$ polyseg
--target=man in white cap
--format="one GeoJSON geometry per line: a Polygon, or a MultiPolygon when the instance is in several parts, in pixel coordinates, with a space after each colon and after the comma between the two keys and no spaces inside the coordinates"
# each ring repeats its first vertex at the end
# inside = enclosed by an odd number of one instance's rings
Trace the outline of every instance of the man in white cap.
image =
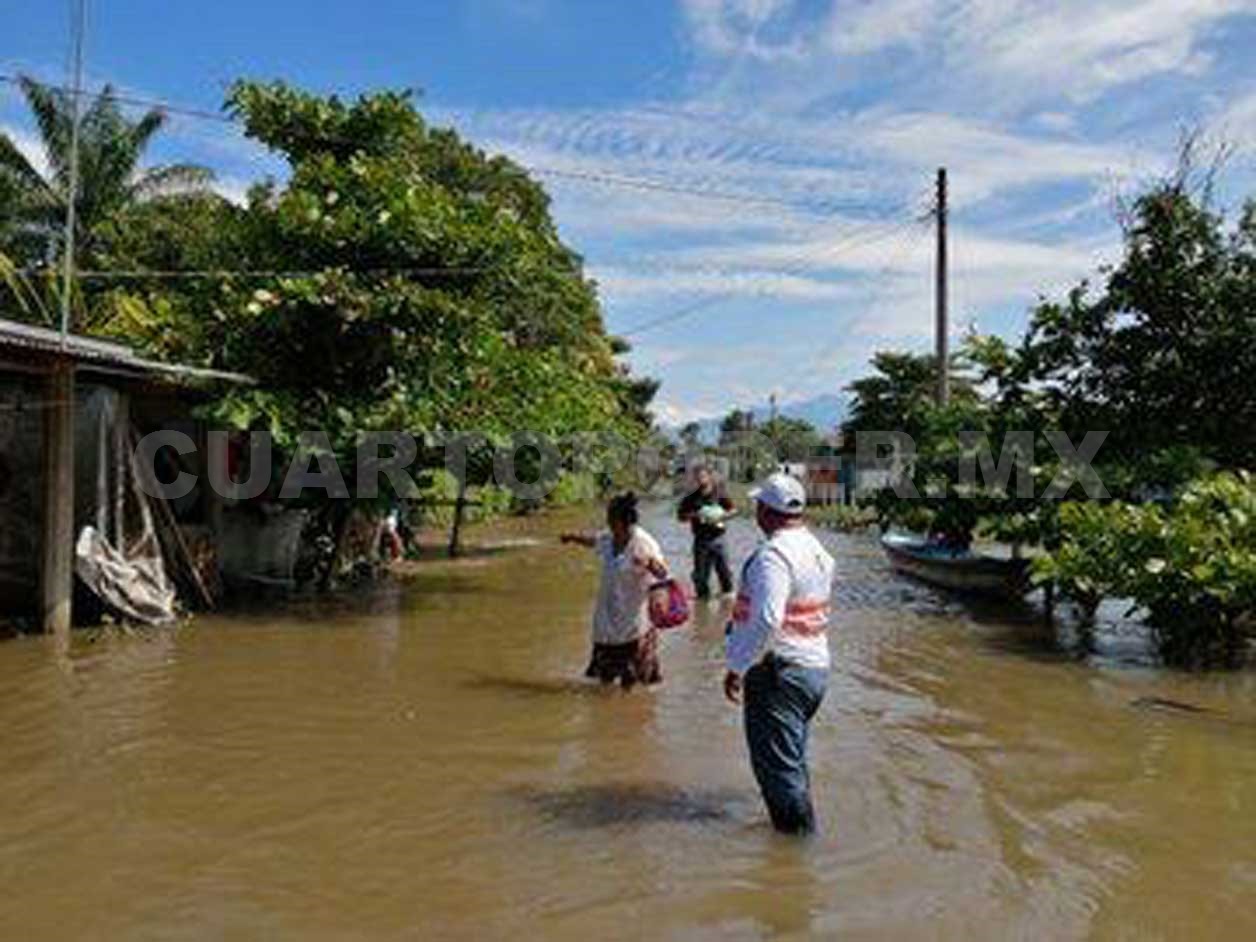
{"type": "Polygon", "coordinates": [[[749,494],[756,502],[756,521],[766,537],[742,569],[739,592],[727,634],[727,671],[724,682],[725,695],[733,703],[744,702],[744,726],[752,767],[775,828],[787,834],[811,834],[816,826],[810,791],[807,751],[809,725],[825,694],[830,665],[827,631],[834,560],[805,525],[806,492],[800,481],[785,474],[774,474],[749,494]]]}

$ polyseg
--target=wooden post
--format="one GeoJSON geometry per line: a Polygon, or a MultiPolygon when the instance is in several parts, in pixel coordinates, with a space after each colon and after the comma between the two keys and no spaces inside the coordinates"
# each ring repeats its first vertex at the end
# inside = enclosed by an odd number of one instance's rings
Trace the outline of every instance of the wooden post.
{"type": "Polygon", "coordinates": [[[47,403],[43,417],[42,516],[40,611],[42,630],[63,640],[68,638],[71,625],[74,551],[74,499],[75,457],[74,450],[75,394],[74,363],[69,360],[60,360],[53,366],[46,385],[47,403]]]}
{"type": "Polygon", "coordinates": [[[948,266],[947,226],[948,220],[948,193],[947,172],[945,168],[939,168],[937,178],[937,203],[936,207],[937,243],[935,298],[935,334],[937,369],[937,400],[939,405],[946,405],[949,400],[949,353],[948,266]]]}

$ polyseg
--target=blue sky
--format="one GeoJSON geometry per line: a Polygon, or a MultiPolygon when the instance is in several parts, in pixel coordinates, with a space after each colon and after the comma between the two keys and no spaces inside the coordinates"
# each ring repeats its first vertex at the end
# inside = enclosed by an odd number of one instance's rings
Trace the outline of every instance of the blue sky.
{"type": "MultiPolygon", "coordinates": [[[[930,235],[919,222],[937,165],[948,165],[953,187],[952,306],[955,328],[1015,333],[1038,295],[1058,293],[1115,251],[1114,201],[1165,169],[1182,126],[1199,124],[1238,146],[1227,172],[1224,199],[1256,190],[1256,0],[371,0],[221,0],[213,4],[151,0],[89,0],[88,76],[138,95],[213,111],[236,76],[278,77],[319,90],[348,94],[382,86],[420,88],[427,116],[536,169],[552,193],[560,226],[600,282],[609,328],[622,332],[661,318],[668,322],[634,336],[633,367],[663,379],[658,412],[674,422],[759,403],[775,392],[784,403],[836,391],[860,372],[875,348],[928,348],[932,320],[930,235]],[[613,185],[604,178],[641,178],[705,195],[613,185]]],[[[0,14],[0,71],[63,81],[67,56],[68,2],[6,0],[0,14]]],[[[280,168],[228,126],[176,117],[153,159],[202,161],[218,170],[222,191],[238,196],[250,181],[280,168]]],[[[0,127],[29,147],[30,127],[11,87],[0,84],[0,127]]]]}

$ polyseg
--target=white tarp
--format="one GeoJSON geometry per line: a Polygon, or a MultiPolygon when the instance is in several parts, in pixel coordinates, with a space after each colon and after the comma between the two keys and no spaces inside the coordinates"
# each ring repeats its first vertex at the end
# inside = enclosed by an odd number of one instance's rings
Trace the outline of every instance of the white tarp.
{"type": "Polygon", "coordinates": [[[176,619],[176,593],[166,571],[160,542],[153,521],[149,497],[140,489],[135,454],[131,444],[129,417],[122,397],[114,390],[98,389],[91,395],[87,413],[96,416],[95,525],[83,527],[76,545],[75,570],[80,580],[103,601],[110,612],[127,620],[147,624],[165,624],[176,619]]]}
{"type": "Polygon", "coordinates": [[[109,610],[127,620],[145,624],[163,624],[175,620],[175,593],[166,576],[155,534],[151,535],[152,547],[132,547],[125,555],[108,542],[93,526],[83,528],[76,545],[76,574],[105,604],[109,610]]]}

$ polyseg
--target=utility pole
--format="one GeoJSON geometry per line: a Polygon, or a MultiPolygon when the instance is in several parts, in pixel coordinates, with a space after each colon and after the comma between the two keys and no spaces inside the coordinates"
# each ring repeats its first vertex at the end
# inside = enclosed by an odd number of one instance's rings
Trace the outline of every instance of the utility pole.
{"type": "Polygon", "coordinates": [[[770,396],[770,420],[773,458],[773,460],[779,467],[781,460],[779,452],[777,418],[777,397],[774,391],[770,396]]]}
{"type": "Polygon", "coordinates": [[[74,555],[75,411],[76,388],[75,362],[67,353],[67,337],[71,321],[77,199],[79,183],[80,100],[82,93],[83,49],[86,20],[86,0],[74,0],[72,7],[72,65],[70,161],[66,211],[60,331],[61,356],[49,367],[45,388],[47,403],[42,422],[43,452],[39,606],[42,630],[54,636],[59,649],[68,646],[72,621],[74,555]]]}
{"type": "Polygon", "coordinates": [[[939,405],[945,405],[949,400],[949,348],[948,325],[948,254],[947,250],[948,188],[946,168],[939,168],[937,176],[936,219],[937,247],[935,297],[935,334],[937,369],[937,388],[936,397],[939,405]]]}
{"type": "Polygon", "coordinates": [[[86,0],[75,0],[72,10],[72,86],[70,92],[70,113],[71,117],[69,167],[63,253],[63,275],[60,332],[62,347],[64,347],[71,319],[77,207],[80,170],[79,144],[80,140],[80,115],[82,92],[83,50],[86,27],[86,0]]]}

